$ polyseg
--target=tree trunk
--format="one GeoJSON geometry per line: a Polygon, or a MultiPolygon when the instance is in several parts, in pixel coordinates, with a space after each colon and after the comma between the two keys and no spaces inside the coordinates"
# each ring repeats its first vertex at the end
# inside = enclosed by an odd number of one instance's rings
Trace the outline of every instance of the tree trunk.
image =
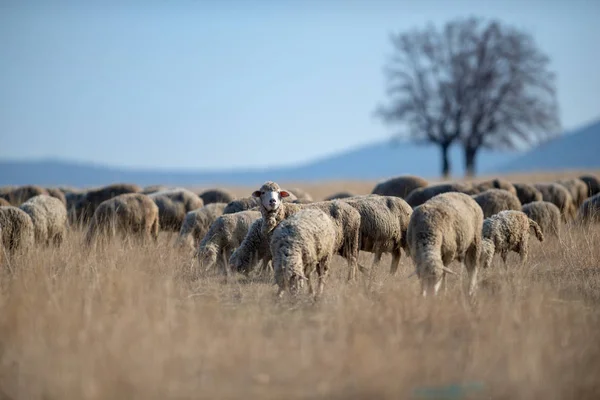
{"type": "Polygon", "coordinates": [[[450,175],[451,170],[451,166],[448,153],[449,151],[450,144],[442,143],[441,145],[442,167],[442,174],[443,178],[448,178],[450,175]]]}
{"type": "Polygon", "coordinates": [[[466,176],[471,178],[475,176],[476,170],[475,166],[476,160],[476,154],[479,148],[475,147],[465,147],[465,170],[466,176]]]}

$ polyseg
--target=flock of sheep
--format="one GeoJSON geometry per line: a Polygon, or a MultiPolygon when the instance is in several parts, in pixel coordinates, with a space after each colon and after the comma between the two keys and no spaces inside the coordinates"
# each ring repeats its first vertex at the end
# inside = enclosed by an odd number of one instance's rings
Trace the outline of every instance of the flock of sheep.
{"type": "Polygon", "coordinates": [[[142,188],[136,185],[117,184],[87,191],[70,188],[43,188],[38,186],[0,187],[0,230],[1,264],[35,246],[62,246],[67,229],[85,229],[84,243],[88,247],[101,246],[116,238],[143,243],[157,242],[159,231],[178,232],[175,246],[195,259],[199,268],[219,267],[227,276],[233,273],[249,274],[254,271],[269,275],[279,287],[278,294],[296,293],[307,284],[309,293],[319,296],[323,291],[332,259],[338,254],[347,261],[349,282],[355,279],[357,268],[364,274],[377,268],[383,254],[391,254],[390,274],[397,272],[402,250],[412,259],[424,296],[437,293],[444,284],[447,274],[456,274],[448,266],[455,260],[465,265],[469,278],[468,295],[476,294],[478,269],[490,267],[494,255],[499,254],[506,264],[508,252],[517,252],[526,263],[530,231],[541,242],[546,234],[559,237],[562,224],[571,221],[582,223],[600,223],[600,181],[594,176],[536,184],[513,183],[500,179],[474,183],[452,183],[430,184],[424,179],[413,176],[400,176],[377,184],[370,195],[338,193],[318,202],[300,189],[283,190],[276,182],[266,182],[248,197],[236,198],[226,190],[216,189],[197,194],[187,189],[156,186],[142,188]],[[371,268],[359,264],[359,251],[374,253],[371,268]],[[315,294],[311,280],[314,271],[319,278],[315,294]]]}

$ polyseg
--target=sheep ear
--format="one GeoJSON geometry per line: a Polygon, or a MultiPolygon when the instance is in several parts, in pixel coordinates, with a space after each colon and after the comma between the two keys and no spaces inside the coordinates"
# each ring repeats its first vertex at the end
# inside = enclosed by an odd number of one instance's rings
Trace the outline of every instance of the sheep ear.
{"type": "Polygon", "coordinates": [[[280,196],[283,198],[288,197],[291,195],[286,191],[280,191],[280,196]]]}
{"type": "Polygon", "coordinates": [[[254,191],[252,194],[253,197],[260,197],[261,193],[260,191],[254,191]]]}

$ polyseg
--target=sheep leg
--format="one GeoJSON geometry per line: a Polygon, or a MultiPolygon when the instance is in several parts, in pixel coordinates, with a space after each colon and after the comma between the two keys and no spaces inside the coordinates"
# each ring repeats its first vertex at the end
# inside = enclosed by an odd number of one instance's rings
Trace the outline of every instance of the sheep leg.
{"type": "Polygon", "coordinates": [[[480,256],[480,251],[479,247],[475,246],[471,246],[467,251],[466,256],[464,262],[469,278],[469,288],[468,293],[469,297],[473,297],[475,294],[477,289],[478,269],[478,260],[480,256]]]}
{"type": "Polygon", "coordinates": [[[446,272],[444,271],[442,271],[442,275],[441,275],[440,279],[438,279],[434,286],[434,295],[437,296],[438,292],[442,285],[443,285],[445,289],[446,272]]]}
{"type": "Polygon", "coordinates": [[[529,247],[528,242],[528,238],[526,235],[521,242],[520,245],[519,249],[519,253],[521,261],[521,265],[523,265],[526,263],[528,256],[528,249],[529,247]]]}
{"type": "Polygon", "coordinates": [[[391,275],[395,275],[398,269],[399,264],[401,257],[401,253],[400,249],[398,249],[393,252],[392,253],[392,259],[390,267],[390,273],[391,275]]]}
{"type": "Polygon", "coordinates": [[[381,260],[382,254],[383,253],[378,250],[376,250],[374,254],[373,260],[370,271],[369,275],[369,279],[372,280],[374,277],[374,272],[377,267],[378,269],[378,266],[381,260]]]}
{"type": "Polygon", "coordinates": [[[320,297],[322,295],[324,287],[325,281],[326,280],[329,267],[329,261],[330,261],[329,257],[325,257],[322,261],[318,263],[317,267],[317,271],[319,276],[319,281],[317,291],[315,298],[315,299],[320,297]]]}

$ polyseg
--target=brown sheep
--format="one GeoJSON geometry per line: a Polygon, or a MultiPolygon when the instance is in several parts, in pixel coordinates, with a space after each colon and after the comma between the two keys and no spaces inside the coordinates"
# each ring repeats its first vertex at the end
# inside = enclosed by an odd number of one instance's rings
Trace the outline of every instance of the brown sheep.
{"type": "Polygon", "coordinates": [[[587,185],[588,189],[588,197],[590,197],[594,196],[599,193],[600,193],[600,178],[599,180],[596,176],[588,175],[584,175],[579,177],[580,181],[581,180],[587,185]]]}
{"type": "Polygon", "coordinates": [[[580,179],[576,178],[572,179],[559,180],[555,182],[565,187],[570,193],[576,208],[580,207],[583,203],[588,197],[588,187],[586,183],[580,179]]]}
{"type": "Polygon", "coordinates": [[[523,205],[522,210],[527,216],[538,224],[544,234],[551,234],[558,238],[560,235],[560,226],[561,214],[559,208],[553,203],[545,201],[537,201],[523,205]]]}
{"type": "Polygon", "coordinates": [[[233,201],[235,197],[232,193],[224,189],[208,189],[198,195],[203,201],[205,206],[212,203],[225,203],[227,204],[233,201]]]}
{"type": "Polygon", "coordinates": [[[74,221],[73,222],[88,223],[92,217],[96,208],[103,202],[119,195],[133,193],[138,193],[142,191],[140,186],[132,184],[113,184],[101,188],[87,191],[78,201],[75,206],[75,211],[73,215],[74,221]]]}
{"type": "Polygon", "coordinates": [[[435,196],[443,193],[452,192],[456,192],[470,195],[478,193],[474,190],[471,185],[457,182],[455,183],[443,183],[415,189],[407,196],[406,201],[413,209],[418,206],[419,206],[435,196]]]}
{"type": "Polygon", "coordinates": [[[560,210],[564,221],[567,222],[569,218],[575,217],[576,209],[571,195],[565,187],[556,183],[537,183],[533,185],[542,193],[544,201],[548,201],[556,205],[560,210]]]}
{"type": "Polygon", "coordinates": [[[26,201],[35,196],[43,194],[47,195],[49,194],[47,190],[41,187],[34,185],[26,185],[17,187],[6,193],[0,195],[12,205],[17,207],[26,201]]]}
{"type": "Polygon", "coordinates": [[[202,199],[193,192],[186,189],[178,188],[153,193],[148,196],[157,204],[159,211],[160,226],[162,230],[176,232],[180,230],[187,213],[200,208],[204,206],[202,199]]]}
{"type": "Polygon", "coordinates": [[[326,201],[338,199],[342,199],[352,197],[356,196],[355,195],[349,192],[343,191],[342,192],[338,192],[331,195],[325,198],[324,201],[326,201]]]}
{"type": "Polygon", "coordinates": [[[483,192],[489,189],[501,189],[509,192],[517,196],[517,191],[513,184],[503,179],[495,178],[497,179],[493,179],[473,184],[473,188],[479,192],[483,192]]]}
{"type": "Polygon", "coordinates": [[[411,175],[403,175],[388,179],[388,180],[378,183],[374,188],[371,193],[386,196],[392,196],[399,197],[405,200],[411,192],[416,189],[426,187],[429,185],[428,181],[420,177],[411,175]]]}
{"type": "Polygon", "coordinates": [[[47,191],[50,196],[55,198],[61,201],[61,202],[65,207],[66,208],[67,207],[67,203],[66,196],[60,189],[56,188],[46,188],[47,191]]]}
{"type": "Polygon", "coordinates": [[[517,196],[506,190],[502,189],[489,189],[481,193],[472,196],[482,209],[485,219],[504,210],[511,210],[520,211],[522,206],[517,196]]]}
{"type": "Polygon", "coordinates": [[[29,248],[34,245],[34,225],[29,215],[19,208],[12,206],[2,206],[0,209],[0,228],[2,232],[2,247],[10,256],[25,251],[29,248]]]}
{"type": "Polygon", "coordinates": [[[542,193],[532,185],[524,183],[513,183],[517,193],[517,197],[518,197],[522,205],[537,201],[542,201],[543,197],[542,193]]]}

